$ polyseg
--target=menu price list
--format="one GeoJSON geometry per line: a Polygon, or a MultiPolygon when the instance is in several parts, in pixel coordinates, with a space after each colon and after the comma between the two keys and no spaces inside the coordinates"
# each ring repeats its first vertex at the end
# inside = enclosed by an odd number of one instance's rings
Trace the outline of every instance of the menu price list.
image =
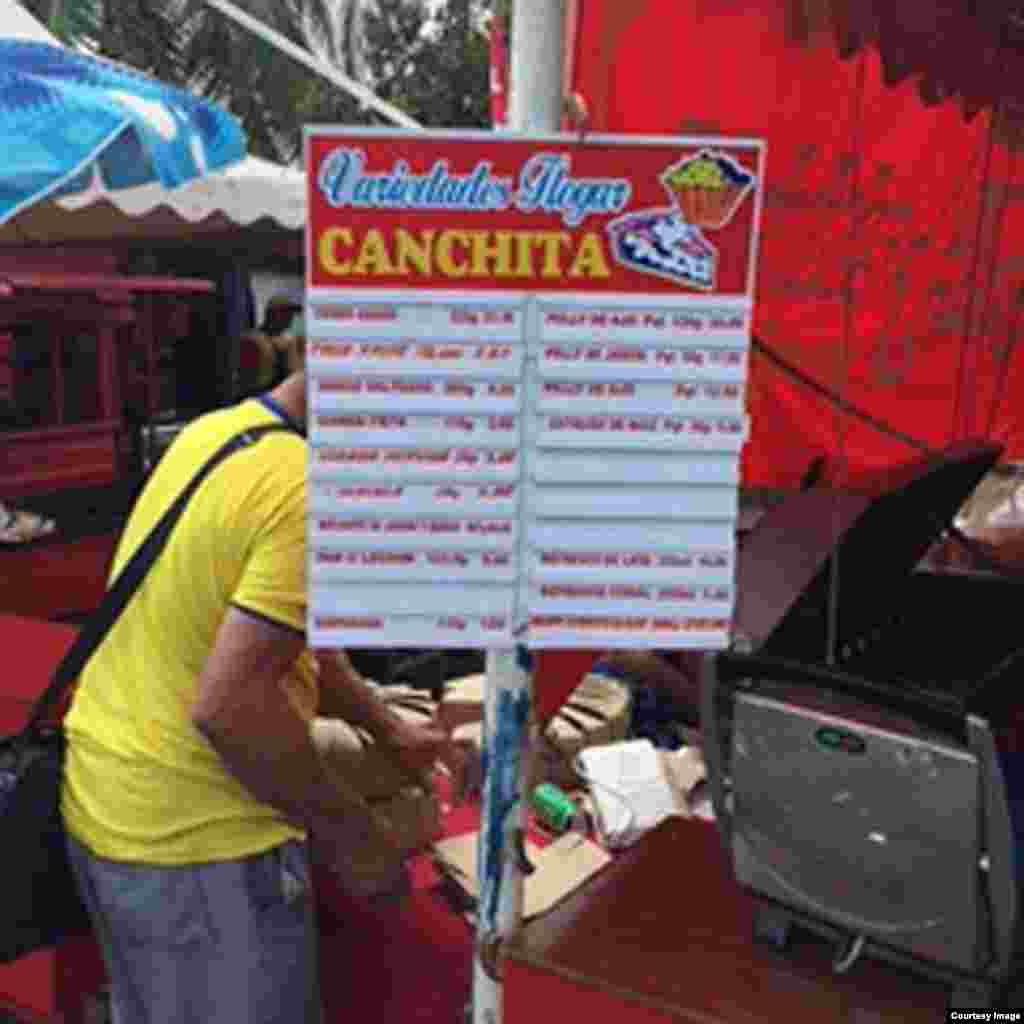
{"type": "Polygon", "coordinates": [[[314,303],[320,336],[312,343],[309,362],[311,440],[310,527],[311,636],[323,645],[456,647],[510,645],[518,580],[521,490],[522,310],[437,303],[314,303]]]}
{"type": "Polygon", "coordinates": [[[748,432],[743,403],[750,317],[745,307],[687,312],[629,308],[589,311],[580,305],[495,312],[433,304],[319,304],[321,319],[331,321],[311,343],[309,362],[311,439],[310,528],[311,632],[324,646],[508,646],[524,624],[531,647],[721,647],[727,643],[733,606],[734,539],[740,454],[748,432]]]}
{"type": "MultiPolygon", "coordinates": [[[[575,647],[721,649],[727,646],[736,596],[730,572],[722,568],[705,573],[695,568],[672,578],[672,569],[637,566],[647,552],[617,559],[607,551],[586,555],[575,551],[561,552],[560,562],[572,564],[570,569],[552,567],[551,552],[531,552],[528,557],[528,580],[519,601],[528,609],[529,645],[537,650],[575,647]],[[605,567],[608,560],[619,562],[613,570],[605,567]],[[716,577],[723,582],[708,582],[716,577]]],[[[730,546],[717,553],[716,563],[731,567],[735,552],[730,546]]],[[[650,564],[658,566],[657,556],[651,556],[650,564]]]]}
{"type": "Polygon", "coordinates": [[[532,344],[537,369],[529,384],[530,408],[524,430],[529,454],[526,470],[531,520],[555,528],[587,523],[602,535],[601,546],[587,546],[581,533],[565,529],[565,544],[558,547],[529,538],[523,602],[527,608],[530,645],[537,648],[613,647],[719,648],[727,645],[733,610],[734,530],[738,507],[739,457],[748,432],[743,403],[749,328],[748,310],[742,307],[688,312],[620,308],[615,311],[541,305],[541,334],[532,344]],[[701,528],[718,537],[702,546],[701,528]]]}
{"type": "Polygon", "coordinates": [[[721,645],[729,634],[740,456],[749,432],[745,404],[764,171],[763,142],[715,137],[605,138],[596,146],[577,146],[569,139],[328,129],[307,134],[307,367],[311,383],[310,622],[313,633],[333,645],[410,646],[656,647],[721,645]]]}

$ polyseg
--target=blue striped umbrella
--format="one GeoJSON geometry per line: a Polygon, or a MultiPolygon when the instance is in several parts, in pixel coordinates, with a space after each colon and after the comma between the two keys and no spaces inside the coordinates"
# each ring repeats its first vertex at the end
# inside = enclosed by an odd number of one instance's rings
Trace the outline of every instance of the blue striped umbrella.
{"type": "Polygon", "coordinates": [[[170,87],[125,67],[50,44],[0,38],[0,225],[39,201],[94,188],[113,191],[156,182],[169,190],[241,160],[245,154],[245,139],[239,123],[223,110],[182,90],[170,87]]]}

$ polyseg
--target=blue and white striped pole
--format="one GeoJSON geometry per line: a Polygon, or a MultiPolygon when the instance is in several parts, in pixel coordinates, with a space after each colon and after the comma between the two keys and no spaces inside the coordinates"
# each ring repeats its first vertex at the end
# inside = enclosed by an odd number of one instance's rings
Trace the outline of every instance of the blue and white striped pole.
{"type": "Polygon", "coordinates": [[[501,1020],[501,944],[522,923],[524,872],[521,860],[525,822],[524,805],[524,785],[529,756],[532,695],[529,655],[524,648],[510,651],[489,651],[487,657],[483,755],[484,769],[481,816],[477,855],[478,887],[477,938],[474,967],[473,1007],[475,1024],[498,1024],[501,1020]]]}
{"type": "MultiPolygon", "coordinates": [[[[502,1024],[501,945],[522,924],[524,868],[522,861],[526,798],[525,787],[531,743],[532,665],[526,649],[488,651],[486,665],[483,792],[478,854],[479,899],[473,989],[473,1024],[502,1024]]],[[[560,128],[563,99],[565,0],[515,0],[512,19],[510,130],[533,135],[556,133],[560,128]]],[[[520,531],[520,566],[527,565],[528,529],[524,522],[520,531]]],[[[521,487],[527,487],[532,460],[524,458],[521,487]]],[[[526,332],[536,331],[538,321],[532,310],[526,318],[526,332]]],[[[529,357],[524,365],[527,379],[536,369],[529,357]]],[[[521,626],[525,625],[526,607],[519,607],[521,626]]],[[[524,424],[524,437],[530,425],[524,424]]]]}

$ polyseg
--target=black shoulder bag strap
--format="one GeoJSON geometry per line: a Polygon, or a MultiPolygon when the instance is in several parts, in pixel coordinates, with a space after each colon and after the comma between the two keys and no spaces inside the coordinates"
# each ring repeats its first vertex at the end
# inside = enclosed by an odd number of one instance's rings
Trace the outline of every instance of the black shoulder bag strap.
{"type": "Polygon", "coordinates": [[[293,428],[280,422],[251,428],[232,438],[208,459],[167,510],[121,571],[96,610],[81,629],[76,639],[54,672],[46,689],[38,700],[22,733],[27,738],[38,728],[66,691],[76,681],[84,667],[114,624],[163,550],[172,531],[190,499],[209,474],[229,456],[255,443],[267,433],[282,431],[296,432],[293,428]]]}

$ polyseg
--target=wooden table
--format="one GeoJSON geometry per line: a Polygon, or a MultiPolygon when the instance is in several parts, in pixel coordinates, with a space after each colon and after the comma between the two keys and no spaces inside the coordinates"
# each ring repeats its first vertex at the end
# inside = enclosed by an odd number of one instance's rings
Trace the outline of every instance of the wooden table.
{"type": "Polygon", "coordinates": [[[861,960],[847,975],[837,976],[831,972],[831,949],[809,938],[783,954],[752,942],[752,902],[731,880],[715,828],[701,822],[673,818],[653,831],[554,911],[527,927],[505,947],[505,1024],[534,1024],[539,1020],[613,1021],[617,1024],[759,1024],[771,1021],[813,1024],[929,1024],[945,1020],[946,990],[923,981],[886,965],[861,960]]]}

